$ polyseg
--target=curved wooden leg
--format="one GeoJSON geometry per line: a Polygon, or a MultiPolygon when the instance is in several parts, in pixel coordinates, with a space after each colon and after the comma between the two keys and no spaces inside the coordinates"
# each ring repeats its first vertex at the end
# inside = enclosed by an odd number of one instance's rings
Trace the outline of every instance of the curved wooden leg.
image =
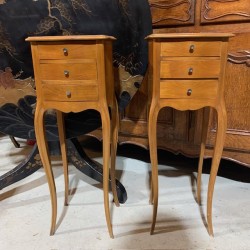
{"type": "Polygon", "coordinates": [[[109,170],[110,150],[110,120],[108,110],[104,108],[102,108],[100,112],[101,114],[102,125],[103,141],[103,184],[104,200],[104,204],[106,220],[109,233],[111,238],[114,238],[113,233],[111,221],[110,211],[109,204],[109,170]]]}
{"type": "Polygon", "coordinates": [[[35,121],[35,128],[37,144],[40,155],[44,168],[47,178],[50,192],[52,209],[52,213],[51,226],[50,235],[54,235],[55,231],[57,212],[57,202],[56,191],[53,173],[51,167],[50,160],[48,152],[48,146],[46,140],[46,135],[45,131],[44,122],[43,120],[45,111],[43,107],[38,103],[37,104],[34,123],[35,121]]]}
{"type": "Polygon", "coordinates": [[[153,185],[152,180],[152,176],[151,174],[150,185],[150,196],[149,203],[152,204],[153,204],[153,185]]]}
{"type": "Polygon", "coordinates": [[[209,235],[213,236],[212,215],[212,201],[214,189],[214,186],[222,154],[225,139],[227,124],[227,117],[225,107],[224,105],[221,105],[217,107],[217,129],[216,140],[214,148],[214,152],[211,169],[208,188],[207,201],[207,215],[208,231],[209,235]]]}
{"type": "Polygon", "coordinates": [[[197,182],[197,201],[200,206],[201,204],[201,182],[202,170],[204,158],[205,148],[207,136],[208,131],[209,119],[210,111],[210,107],[205,107],[204,110],[202,127],[201,144],[200,152],[198,169],[197,182]]]}
{"type": "Polygon", "coordinates": [[[68,204],[68,192],[69,188],[68,173],[68,165],[67,152],[66,145],[65,132],[64,115],[62,112],[58,111],[57,112],[57,121],[59,136],[60,145],[61,149],[61,153],[63,165],[64,174],[65,188],[65,198],[64,203],[66,207],[68,204]]]}
{"type": "Polygon", "coordinates": [[[119,117],[117,104],[116,100],[113,100],[113,106],[111,110],[111,153],[111,166],[110,171],[111,183],[111,187],[114,199],[115,204],[118,208],[120,205],[117,193],[116,184],[115,172],[116,160],[117,145],[118,139],[118,121],[119,123],[118,117],[119,117]]]}
{"type": "Polygon", "coordinates": [[[150,150],[150,157],[152,169],[151,188],[151,193],[153,193],[151,196],[153,200],[153,215],[150,234],[153,234],[155,227],[157,213],[158,203],[158,169],[157,148],[157,121],[158,113],[159,111],[157,107],[153,107],[151,106],[149,114],[148,127],[149,148],[150,150]]]}

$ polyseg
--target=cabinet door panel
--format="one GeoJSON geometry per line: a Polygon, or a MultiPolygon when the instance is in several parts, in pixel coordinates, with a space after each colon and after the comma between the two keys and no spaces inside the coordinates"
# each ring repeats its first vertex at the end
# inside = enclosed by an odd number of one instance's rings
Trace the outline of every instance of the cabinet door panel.
{"type": "Polygon", "coordinates": [[[187,25],[194,24],[194,5],[195,1],[193,0],[171,0],[173,1],[165,0],[149,0],[150,7],[152,16],[152,20],[153,26],[174,25],[187,25]]]}
{"type": "MultiPolygon", "coordinates": [[[[226,86],[226,90],[225,95],[227,112],[228,120],[228,126],[226,139],[225,144],[225,148],[243,151],[241,150],[250,152],[250,105],[249,101],[250,91],[250,69],[243,64],[239,64],[237,65],[229,63],[227,69],[226,86]]],[[[208,138],[208,144],[213,145],[215,136],[214,133],[216,130],[216,117],[214,116],[211,123],[210,134],[208,138]]]]}
{"type": "Polygon", "coordinates": [[[201,21],[201,23],[220,22],[245,21],[250,20],[250,1],[248,0],[219,0],[221,1],[215,0],[202,0],[201,21]]]}
{"type": "MultiPolygon", "coordinates": [[[[229,46],[229,53],[227,66],[226,70],[225,89],[225,99],[228,119],[227,126],[227,132],[225,144],[225,148],[230,150],[246,152],[250,153],[250,82],[250,63],[249,59],[250,53],[249,51],[250,33],[243,33],[245,34],[238,35],[231,39],[229,46]]],[[[211,124],[210,133],[208,139],[208,144],[213,145],[214,137],[214,133],[216,130],[216,120],[214,115],[211,124]]]]}

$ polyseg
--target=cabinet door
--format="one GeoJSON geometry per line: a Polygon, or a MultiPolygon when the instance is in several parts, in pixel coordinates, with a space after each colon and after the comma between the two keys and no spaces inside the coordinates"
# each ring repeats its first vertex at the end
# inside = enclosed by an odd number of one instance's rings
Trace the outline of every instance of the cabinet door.
{"type": "MultiPolygon", "coordinates": [[[[230,45],[226,72],[225,93],[225,98],[228,120],[227,124],[228,128],[225,143],[225,147],[223,155],[225,157],[232,158],[237,161],[248,164],[250,165],[250,59],[249,61],[250,53],[246,48],[250,49],[250,32],[247,34],[238,35],[231,40],[230,45]]],[[[210,146],[214,144],[216,125],[216,118],[213,113],[209,133],[207,144],[210,146]]]]}
{"type": "Polygon", "coordinates": [[[152,22],[154,27],[170,25],[187,25],[194,24],[194,12],[195,0],[170,0],[172,1],[166,0],[149,0],[150,9],[151,9],[152,18],[152,22]]]}
{"type": "Polygon", "coordinates": [[[230,22],[245,21],[249,20],[250,14],[250,1],[248,0],[222,0],[218,1],[214,0],[202,0],[201,19],[201,23],[203,24],[221,22],[219,23],[226,22],[230,22]]]}
{"type": "MultiPolygon", "coordinates": [[[[235,34],[235,37],[231,38],[229,43],[228,64],[227,62],[225,85],[225,99],[228,118],[227,127],[228,126],[223,155],[224,159],[225,157],[246,165],[250,165],[250,79],[250,63],[249,59],[250,55],[250,0],[222,0],[218,1],[212,0],[201,0],[200,17],[200,21],[197,23],[198,31],[203,32],[215,30],[219,32],[231,32],[235,34]]],[[[208,148],[207,155],[212,155],[212,148],[213,147],[216,133],[216,116],[215,112],[211,112],[211,121],[209,129],[207,144],[208,148]]]]}

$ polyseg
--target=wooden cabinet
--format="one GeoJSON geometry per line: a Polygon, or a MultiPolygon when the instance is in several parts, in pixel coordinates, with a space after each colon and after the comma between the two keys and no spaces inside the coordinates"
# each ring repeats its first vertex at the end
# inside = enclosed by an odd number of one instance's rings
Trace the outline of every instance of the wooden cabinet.
{"type": "MultiPolygon", "coordinates": [[[[162,34],[158,33],[147,37],[149,45],[149,79],[148,98],[149,102],[148,127],[148,135],[150,147],[150,157],[152,169],[151,188],[152,193],[153,217],[151,228],[151,234],[153,234],[156,221],[158,201],[158,169],[157,142],[156,138],[157,134],[157,119],[159,110],[164,107],[171,107],[178,110],[198,110],[202,108],[209,112],[211,106],[217,111],[218,123],[213,157],[210,174],[207,197],[207,222],[209,235],[213,235],[212,216],[212,200],[215,180],[223,150],[223,146],[226,133],[226,124],[227,118],[224,97],[224,87],[225,69],[227,61],[228,48],[228,41],[232,34],[222,33],[167,33],[162,34]]],[[[205,114],[202,126],[202,141],[197,179],[197,200],[200,205],[201,202],[201,179],[203,160],[204,156],[209,117],[208,113],[205,114]]]]}
{"type": "MultiPolygon", "coordinates": [[[[236,37],[230,38],[229,47],[228,60],[226,70],[225,95],[226,106],[228,117],[227,132],[223,157],[237,162],[250,167],[250,54],[250,0],[222,0],[218,1],[212,0],[149,0],[151,10],[154,33],[207,32],[225,32],[234,33],[236,37]]],[[[201,123],[203,115],[203,110],[195,111],[176,111],[169,108],[165,108],[160,111],[158,122],[158,148],[164,149],[176,153],[180,153],[191,157],[198,156],[201,139],[201,123]]],[[[147,94],[148,82],[146,78],[141,87],[121,116],[119,140],[119,144],[131,143],[148,148],[147,127],[147,94]]],[[[212,150],[214,142],[216,123],[215,115],[212,111],[210,121],[206,155],[209,158],[212,154],[212,150]]]]}
{"type": "Polygon", "coordinates": [[[34,123],[37,144],[40,156],[46,175],[49,187],[52,207],[52,215],[50,235],[54,235],[56,228],[57,206],[57,197],[55,183],[51,165],[44,122],[45,118],[45,112],[49,109],[56,109],[58,130],[65,184],[65,199],[64,204],[68,205],[68,191],[69,187],[68,176],[68,164],[65,133],[64,118],[64,113],[83,111],[89,109],[99,111],[102,123],[103,149],[103,185],[105,214],[108,230],[111,238],[113,238],[112,224],[111,224],[109,204],[109,178],[111,178],[111,186],[115,202],[118,207],[119,203],[115,189],[115,162],[116,146],[118,131],[117,127],[118,115],[118,106],[115,98],[115,94],[112,52],[114,37],[102,35],[68,35],[66,36],[51,36],[29,37],[25,40],[30,42],[36,87],[37,98],[34,123]],[[112,163],[109,169],[109,162],[112,163]]]}

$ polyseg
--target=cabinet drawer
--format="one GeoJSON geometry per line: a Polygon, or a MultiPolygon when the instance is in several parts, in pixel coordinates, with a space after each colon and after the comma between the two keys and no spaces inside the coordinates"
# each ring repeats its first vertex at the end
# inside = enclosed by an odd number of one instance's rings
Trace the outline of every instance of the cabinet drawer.
{"type": "Polygon", "coordinates": [[[160,75],[161,78],[217,78],[219,77],[220,69],[220,60],[205,60],[207,59],[191,60],[184,59],[182,60],[169,60],[163,61],[161,62],[160,75]]]}
{"type": "Polygon", "coordinates": [[[97,78],[97,68],[96,61],[94,60],[89,60],[89,61],[82,63],[41,63],[40,66],[41,78],[44,80],[96,80],[97,78]]]}
{"type": "Polygon", "coordinates": [[[86,85],[82,86],[78,84],[44,84],[42,87],[42,95],[44,100],[47,101],[71,102],[78,101],[82,102],[87,101],[97,101],[98,99],[98,89],[97,85],[89,84],[91,85],[86,85]]]}
{"type": "Polygon", "coordinates": [[[74,44],[60,43],[51,45],[50,43],[45,43],[37,46],[38,50],[39,58],[42,59],[76,59],[87,58],[91,59],[96,58],[96,44],[94,43],[89,43],[88,45],[84,45],[77,43],[74,44]]]}
{"type": "Polygon", "coordinates": [[[220,56],[221,52],[221,42],[219,41],[210,42],[202,41],[178,41],[176,42],[162,43],[161,46],[161,56],[190,56],[220,56]]]}
{"type": "Polygon", "coordinates": [[[217,95],[218,89],[218,81],[216,80],[167,80],[165,81],[161,81],[160,84],[160,98],[192,98],[199,99],[197,98],[204,99],[215,99],[217,95]]]}

